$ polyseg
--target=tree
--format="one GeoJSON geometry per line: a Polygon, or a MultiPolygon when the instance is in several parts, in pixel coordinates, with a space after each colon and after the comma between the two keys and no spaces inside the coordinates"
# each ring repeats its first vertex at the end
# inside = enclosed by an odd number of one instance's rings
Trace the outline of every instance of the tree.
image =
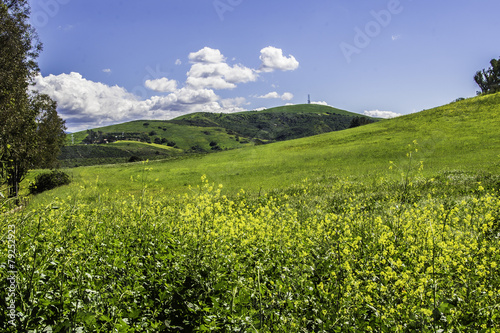
{"type": "Polygon", "coordinates": [[[500,59],[492,59],[490,62],[491,67],[487,69],[484,69],[475,73],[474,79],[481,89],[481,92],[478,92],[478,94],[489,94],[493,93],[500,92],[500,59]]]}
{"type": "Polygon", "coordinates": [[[48,95],[42,94],[35,94],[31,100],[32,106],[37,115],[36,121],[37,125],[35,138],[37,143],[36,150],[37,151],[36,158],[33,162],[35,167],[52,169],[58,167],[59,163],[56,157],[60,154],[61,148],[64,144],[66,137],[64,130],[66,129],[65,122],[57,113],[57,103],[51,99],[48,95]]]}
{"type": "Polygon", "coordinates": [[[30,12],[30,8],[27,0],[0,0],[0,183],[7,183],[9,188],[9,197],[18,196],[19,184],[31,167],[53,164],[56,152],[62,143],[61,137],[64,133],[64,122],[57,115],[55,102],[45,95],[37,95],[32,86],[35,77],[39,71],[36,59],[42,48],[35,31],[28,22],[30,12]]]}
{"type": "Polygon", "coordinates": [[[375,122],[374,121],[366,117],[358,116],[352,118],[350,124],[349,128],[353,128],[361,126],[368,124],[375,122]]]}

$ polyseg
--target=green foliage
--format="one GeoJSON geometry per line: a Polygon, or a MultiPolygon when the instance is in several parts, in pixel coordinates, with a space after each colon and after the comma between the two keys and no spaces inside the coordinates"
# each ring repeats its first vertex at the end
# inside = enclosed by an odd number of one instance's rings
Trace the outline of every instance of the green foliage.
{"type": "Polygon", "coordinates": [[[360,126],[369,124],[374,122],[374,120],[370,118],[366,117],[356,116],[351,119],[351,124],[350,122],[349,128],[354,128],[360,126]]]}
{"type": "Polygon", "coordinates": [[[57,116],[56,105],[47,95],[40,95],[28,88],[38,71],[36,60],[42,45],[38,42],[36,33],[29,23],[30,6],[26,0],[0,1],[0,149],[0,184],[7,183],[9,188],[9,197],[17,197],[19,190],[19,184],[30,168],[39,167],[53,167],[56,163],[55,158],[64,139],[64,121],[57,116]]]}
{"type": "Polygon", "coordinates": [[[129,164],[130,163],[142,161],[142,158],[139,157],[135,155],[134,155],[132,156],[128,159],[129,164]]]}
{"type": "Polygon", "coordinates": [[[67,173],[58,170],[54,170],[49,173],[44,173],[37,175],[34,182],[30,184],[29,189],[30,194],[36,194],[59,187],[60,186],[67,185],[71,183],[70,177],[67,173]]]}
{"type": "MultiPolygon", "coordinates": [[[[103,187],[100,180],[86,181],[69,196],[33,210],[28,215],[8,216],[0,232],[7,234],[7,225],[15,225],[17,277],[16,306],[21,315],[16,318],[17,331],[44,330],[150,332],[208,331],[241,332],[361,332],[373,330],[382,332],[493,331],[500,329],[500,317],[498,313],[500,281],[500,241],[498,229],[500,194],[495,187],[499,176],[483,176],[479,185],[477,174],[445,173],[411,183],[414,202],[402,203],[399,199],[400,183],[389,178],[376,179],[332,177],[321,180],[307,180],[258,194],[241,190],[235,194],[223,193],[223,187],[211,184],[202,176],[202,183],[180,196],[148,194],[146,187],[153,183],[154,167],[141,165],[141,172],[130,181],[143,189],[140,196],[115,194],[103,187]]],[[[0,309],[0,330],[12,333],[6,307],[0,309]]],[[[7,299],[7,269],[0,270],[0,299],[7,299]]],[[[7,262],[7,245],[0,248],[0,262],[7,262]]]]}
{"type": "Polygon", "coordinates": [[[180,154],[178,150],[166,146],[155,144],[156,145],[130,141],[118,141],[113,143],[102,145],[82,145],[66,146],[62,148],[59,157],[59,161],[63,167],[69,167],[121,163],[126,163],[131,156],[136,156],[144,160],[149,159],[151,160],[171,158],[180,154]]]}
{"type": "Polygon", "coordinates": [[[490,62],[491,67],[487,69],[484,69],[475,73],[474,79],[481,89],[481,92],[477,92],[479,93],[486,94],[490,94],[500,92],[500,59],[492,59],[490,62]]]}

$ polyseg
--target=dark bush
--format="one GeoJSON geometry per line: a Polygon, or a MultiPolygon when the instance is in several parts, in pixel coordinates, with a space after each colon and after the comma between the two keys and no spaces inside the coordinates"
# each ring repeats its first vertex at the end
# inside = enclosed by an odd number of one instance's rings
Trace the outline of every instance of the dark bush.
{"type": "Polygon", "coordinates": [[[143,160],[139,157],[134,155],[130,157],[128,161],[129,162],[138,162],[143,160]]]}
{"type": "Polygon", "coordinates": [[[55,170],[49,173],[44,173],[39,175],[35,177],[35,181],[29,185],[29,190],[30,194],[36,194],[41,193],[45,191],[53,189],[60,186],[70,184],[71,180],[69,175],[61,171],[55,170]]]}
{"type": "Polygon", "coordinates": [[[197,152],[206,152],[206,150],[198,144],[197,144],[191,147],[191,149],[192,151],[197,152]]]}

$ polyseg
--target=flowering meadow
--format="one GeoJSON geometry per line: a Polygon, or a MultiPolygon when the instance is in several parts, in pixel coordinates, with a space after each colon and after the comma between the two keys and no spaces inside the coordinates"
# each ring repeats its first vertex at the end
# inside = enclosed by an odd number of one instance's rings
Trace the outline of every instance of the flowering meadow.
{"type": "Polygon", "coordinates": [[[222,185],[212,183],[205,176],[183,195],[149,194],[146,185],[140,195],[118,196],[98,188],[98,180],[84,183],[71,197],[57,199],[48,206],[2,216],[0,251],[0,331],[5,332],[374,332],[500,332],[500,177],[489,174],[480,175],[457,171],[440,173],[434,178],[416,177],[363,179],[334,177],[318,180],[308,180],[264,193],[249,192],[227,193],[222,185]]]}

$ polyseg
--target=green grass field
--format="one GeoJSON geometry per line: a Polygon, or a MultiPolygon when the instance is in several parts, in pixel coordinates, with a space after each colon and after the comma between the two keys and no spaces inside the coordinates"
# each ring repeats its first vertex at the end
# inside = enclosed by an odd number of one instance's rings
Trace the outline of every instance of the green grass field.
{"type": "Polygon", "coordinates": [[[0,302],[4,302],[0,314],[0,328],[6,332],[76,331],[83,332],[365,332],[500,332],[500,135],[500,94],[469,99],[418,113],[342,131],[271,144],[167,160],[66,169],[73,179],[72,184],[35,196],[23,212],[2,216],[0,262],[6,263],[0,278],[0,302]],[[19,314],[11,326],[9,305],[19,314]]]}

